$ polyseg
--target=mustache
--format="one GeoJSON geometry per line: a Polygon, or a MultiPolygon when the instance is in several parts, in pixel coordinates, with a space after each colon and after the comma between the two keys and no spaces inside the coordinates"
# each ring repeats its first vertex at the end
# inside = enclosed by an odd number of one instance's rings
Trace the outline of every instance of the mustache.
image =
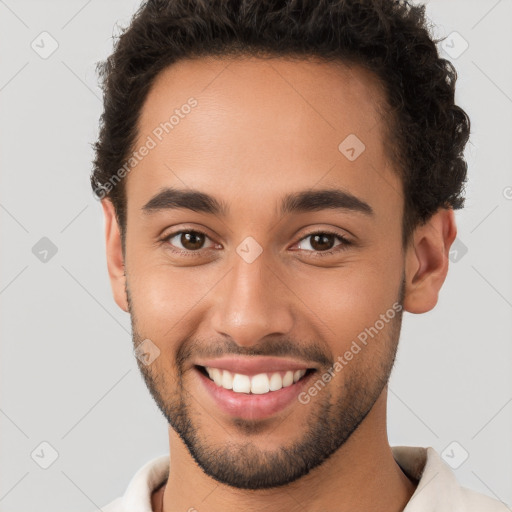
{"type": "Polygon", "coordinates": [[[232,338],[225,338],[221,340],[204,342],[199,340],[186,340],[181,344],[176,357],[176,363],[179,368],[183,368],[187,363],[195,358],[202,358],[206,359],[215,358],[219,358],[225,356],[262,356],[285,357],[300,359],[311,362],[317,363],[322,366],[330,366],[335,359],[326,354],[326,349],[316,341],[305,343],[304,342],[298,343],[285,338],[270,338],[260,342],[250,347],[239,346],[232,338]]]}

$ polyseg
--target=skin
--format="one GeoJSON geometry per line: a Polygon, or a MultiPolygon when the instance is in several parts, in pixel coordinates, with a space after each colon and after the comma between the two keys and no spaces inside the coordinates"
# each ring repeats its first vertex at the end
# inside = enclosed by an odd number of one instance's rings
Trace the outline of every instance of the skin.
{"type": "MultiPolygon", "coordinates": [[[[397,346],[401,319],[399,314],[307,404],[296,402],[266,421],[239,421],[217,410],[198,380],[193,361],[215,347],[223,354],[273,354],[278,342],[288,356],[320,353],[317,363],[321,374],[328,366],[319,361],[333,361],[348,350],[353,340],[399,300],[405,311],[421,314],[434,308],[448,269],[448,251],[457,233],[452,209],[441,209],[415,230],[406,248],[402,246],[402,220],[404,200],[401,182],[388,155],[383,117],[384,97],[374,76],[360,67],[309,60],[204,58],[179,62],[163,71],[153,85],[142,110],[136,147],[192,95],[199,103],[125,178],[127,201],[126,254],[122,250],[120,230],[111,201],[103,199],[108,267],[115,302],[131,316],[135,345],[148,337],[161,352],[149,366],[137,363],[154,398],[168,421],[171,459],[168,483],[152,495],[153,511],[196,511],[346,511],[361,510],[402,511],[418,484],[405,475],[393,458],[386,431],[387,384],[397,346]],[[349,210],[325,210],[281,216],[277,210],[282,197],[290,192],[334,187],[348,192],[372,206],[373,216],[349,210]],[[229,205],[229,214],[224,217],[180,208],[147,215],[141,209],[162,187],[200,189],[229,205]],[[207,232],[203,245],[190,256],[175,255],[163,237],[184,228],[207,232]],[[337,232],[353,242],[330,256],[314,257],[320,250],[307,235],[319,229],[337,232]],[[367,146],[355,161],[349,161],[337,147],[352,132],[367,146]],[[264,252],[249,265],[235,250],[248,236],[254,237],[264,252]],[[266,488],[255,469],[267,470],[270,478],[289,478],[286,484],[266,488]],[[305,441],[308,431],[319,447],[330,451],[321,459],[305,441]],[[301,458],[287,450],[294,444],[312,466],[309,471],[301,467],[301,458]],[[255,486],[251,489],[230,486],[243,476],[255,486]],[[207,458],[213,450],[219,457],[207,458]]],[[[171,240],[177,250],[191,250],[179,236],[171,240]]],[[[341,244],[335,237],[327,250],[341,244]]]]}

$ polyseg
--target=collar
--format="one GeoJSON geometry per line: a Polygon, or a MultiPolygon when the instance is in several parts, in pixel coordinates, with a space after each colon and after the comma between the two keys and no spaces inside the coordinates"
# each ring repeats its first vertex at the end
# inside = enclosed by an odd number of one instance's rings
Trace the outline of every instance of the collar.
{"type": "MultiPolygon", "coordinates": [[[[422,512],[426,511],[447,512],[452,512],[465,509],[463,505],[464,499],[461,488],[458,483],[452,470],[443,461],[434,449],[430,447],[395,446],[391,447],[394,459],[407,476],[419,482],[415,491],[403,512],[422,512]]],[[[151,505],[151,494],[168,478],[170,459],[168,453],[152,459],[139,469],[130,481],[123,497],[116,501],[120,508],[114,508],[111,512],[152,512],[151,505]]]]}

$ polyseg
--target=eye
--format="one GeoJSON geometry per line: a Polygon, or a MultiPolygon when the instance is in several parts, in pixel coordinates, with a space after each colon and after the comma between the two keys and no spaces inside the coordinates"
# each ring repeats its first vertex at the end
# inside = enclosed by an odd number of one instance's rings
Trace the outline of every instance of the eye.
{"type": "MultiPolygon", "coordinates": [[[[326,256],[346,249],[352,243],[342,235],[337,233],[323,230],[311,233],[302,238],[297,244],[299,250],[314,253],[314,256],[326,256]],[[335,244],[336,240],[338,240],[339,244],[335,244]],[[311,240],[306,242],[309,238],[311,240]]],[[[221,247],[213,242],[206,233],[195,229],[193,230],[183,230],[172,233],[164,237],[161,241],[169,246],[170,250],[181,255],[196,255],[203,249],[213,248],[217,245],[217,247],[221,247]],[[209,247],[205,247],[205,244],[208,239],[211,243],[209,247]]]]}
{"type": "MultiPolygon", "coordinates": [[[[184,230],[172,233],[161,240],[167,243],[171,246],[171,250],[180,254],[184,254],[197,252],[204,248],[205,241],[210,237],[201,231],[195,230],[184,230]]],[[[209,247],[215,247],[214,243],[209,247]]]]}
{"type": "Polygon", "coordinates": [[[323,256],[332,254],[346,249],[351,243],[347,238],[340,234],[328,231],[316,231],[318,232],[311,233],[302,238],[298,243],[299,249],[309,252],[315,252],[317,256],[323,256]],[[336,238],[341,242],[335,246],[336,238]],[[299,247],[302,243],[307,247],[299,247]],[[304,242],[310,238],[310,242],[306,242],[304,242]]]}

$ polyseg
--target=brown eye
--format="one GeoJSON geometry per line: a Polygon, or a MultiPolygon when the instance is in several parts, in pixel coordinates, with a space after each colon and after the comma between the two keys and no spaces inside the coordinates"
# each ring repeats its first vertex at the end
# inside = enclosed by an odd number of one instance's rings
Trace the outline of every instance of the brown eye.
{"type": "Polygon", "coordinates": [[[201,233],[193,232],[183,232],[180,236],[180,242],[185,249],[190,250],[196,250],[201,248],[204,243],[204,237],[201,233]]]}
{"type": "Polygon", "coordinates": [[[194,252],[198,252],[205,247],[205,241],[210,238],[204,233],[193,230],[189,230],[187,231],[181,231],[173,233],[165,237],[163,241],[169,244],[173,251],[180,253],[194,252]]]}
{"type": "Polygon", "coordinates": [[[311,236],[311,240],[310,244],[313,249],[318,251],[322,251],[331,249],[334,245],[335,237],[329,234],[316,234],[311,236]]]}
{"type": "Polygon", "coordinates": [[[318,255],[331,254],[340,250],[342,250],[352,243],[342,235],[336,233],[326,232],[320,232],[311,233],[301,239],[298,243],[298,248],[307,252],[315,253],[318,255]],[[340,243],[335,243],[337,239],[340,243]],[[310,243],[307,243],[308,239],[310,243]]]}

